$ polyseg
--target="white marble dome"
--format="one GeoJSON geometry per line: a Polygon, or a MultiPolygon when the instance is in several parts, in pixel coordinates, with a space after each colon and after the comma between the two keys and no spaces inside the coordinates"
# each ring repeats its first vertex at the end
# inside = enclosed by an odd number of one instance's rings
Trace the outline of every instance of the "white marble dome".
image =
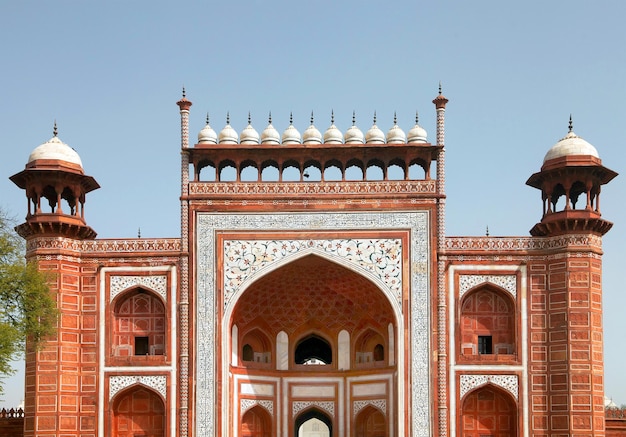
{"type": "Polygon", "coordinates": [[[572,131],[570,130],[567,135],[557,142],[547,153],[544,158],[544,163],[550,160],[566,156],[583,155],[591,156],[599,158],[598,150],[592,145],[578,136],[572,131]]]}
{"type": "Polygon", "coordinates": [[[370,128],[366,133],[365,138],[366,143],[371,144],[385,144],[385,135],[381,129],[377,126],[376,121],[376,113],[374,113],[373,125],[370,128]]]}
{"type": "Polygon", "coordinates": [[[344,142],[347,144],[364,144],[364,136],[362,131],[356,126],[355,115],[353,111],[353,116],[352,125],[346,132],[344,136],[344,142]]]}
{"type": "Polygon", "coordinates": [[[406,143],[406,136],[404,132],[397,124],[397,119],[394,113],[394,124],[387,133],[386,139],[387,143],[406,143]]]}
{"type": "Polygon", "coordinates": [[[238,144],[238,135],[236,131],[232,127],[230,124],[230,118],[228,113],[227,115],[227,119],[225,127],[219,132],[218,140],[220,144],[238,144]]]}
{"type": "Polygon", "coordinates": [[[207,114],[206,125],[201,130],[198,134],[198,144],[216,144],[218,139],[217,134],[210,125],[208,116],[207,114]]]}
{"type": "Polygon", "coordinates": [[[63,161],[80,166],[82,169],[82,162],[77,152],[68,145],[62,142],[56,135],[56,127],[55,129],[55,134],[51,139],[35,148],[30,154],[28,159],[28,163],[38,160],[52,160],[63,161]]]}
{"type": "Polygon", "coordinates": [[[272,124],[271,115],[270,113],[269,119],[269,123],[267,127],[263,131],[261,135],[261,144],[280,144],[280,135],[279,133],[272,124]]]}
{"type": "Polygon", "coordinates": [[[311,123],[304,132],[302,138],[304,144],[322,144],[322,135],[320,131],[314,126],[313,113],[311,113],[311,123]]]}
{"type": "Polygon", "coordinates": [[[293,118],[291,113],[290,116],[290,122],[289,126],[285,130],[282,135],[282,144],[302,144],[302,138],[299,131],[293,126],[293,118]]]}
{"type": "Polygon", "coordinates": [[[251,124],[250,114],[248,114],[248,124],[240,134],[240,144],[259,144],[260,137],[258,133],[251,124]]]}
{"type": "Polygon", "coordinates": [[[418,120],[418,116],[416,112],[416,118],[414,127],[409,130],[407,134],[407,143],[427,143],[427,132],[424,128],[419,125],[418,120]]]}
{"type": "Polygon", "coordinates": [[[323,137],[324,139],[324,143],[331,144],[339,144],[343,143],[343,135],[339,129],[334,125],[334,114],[335,113],[331,112],[331,124],[325,132],[323,137]]]}

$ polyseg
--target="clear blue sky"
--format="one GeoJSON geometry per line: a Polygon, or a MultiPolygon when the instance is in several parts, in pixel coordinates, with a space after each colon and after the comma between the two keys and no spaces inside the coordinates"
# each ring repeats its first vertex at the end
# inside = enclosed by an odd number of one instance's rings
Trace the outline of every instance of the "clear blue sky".
{"type": "MultiPolygon", "coordinates": [[[[626,258],[626,154],[621,139],[626,112],[625,2],[621,0],[591,2],[587,0],[506,2],[500,1],[250,1],[196,2],[124,1],[86,2],[55,0],[1,2],[0,9],[1,72],[0,104],[0,206],[22,220],[26,211],[26,196],[7,179],[23,168],[31,149],[52,137],[53,121],[57,120],[60,138],[78,151],[87,173],[95,177],[103,188],[88,195],[86,209],[87,221],[103,238],[135,237],[139,226],[144,237],[179,237],[179,118],[177,105],[183,84],[193,105],[190,119],[192,138],[203,126],[207,110],[217,131],[223,127],[227,110],[237,132],[245,127],[248,110],[259,133],[265,127],[270,109],[279,132],[287,126],[290,110],[301,133],[307,126],[311,110],[315,110],[317,127],[323,131],[330,123],[331,108],[342,132],[349,127],[353,109],[362,130],[368,130],[375,109],[382,130],[390,128],[395,110],[405,132],[412,126],[416,109],[433,143],[435,129],[433,104],[440,80],[450,101],[446,115],[447,235],[484,235],[486,225],[492,235],[526,235],[542,214],[540,192],[524,185],[528,177],[539,169],[546,151],[567,132],[568,116],[573,115],[575,132],[597,147],[605,166],[623,174],[602,190],[602,216],[616,224],[604,240],[604,274],[606,393],[618,403],[626,403],[626,354],[622,341],[626,326],[626,297],[622,263],[626,258]]],[[[7,392],[0,406],[15,406],[22,398],[21,376],[7,381],[7,392]]]]}

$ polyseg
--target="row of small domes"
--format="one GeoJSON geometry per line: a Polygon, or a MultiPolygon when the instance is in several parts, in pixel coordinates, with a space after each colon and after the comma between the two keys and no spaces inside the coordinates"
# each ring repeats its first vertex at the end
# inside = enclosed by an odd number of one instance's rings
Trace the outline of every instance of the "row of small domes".
{"type": "Polygon", "coordinates": [[[415,126],[409,130],[407,135],[397,124],[397,120],[394,113],[394,124],[388,131],[386,135],[376,124],[376,114],[374,114],[373,124],[365,134],[356,126],[354,113],[351,127],[344,134],[334,125],[334,112],[331,116],[331,125],[323,134],[313,125],[313,114],[311,114],[311,122],[302,135],[293,125],[293,120],[290,115],[290,123],[281,136],[272,124],[271,113],[268,126],[259,134],[252,126],[249,114],[248,118],[248,125],[242,131],[240,135],[231,127],[229,114],[227,115],[226,126],[217,134],[210,125],[207,115],[207,125],[198,133],[198,144],[205,144],[323,144],[360,144],[427,143],[427,131],[419,125],[417,114],[415,126]]]}

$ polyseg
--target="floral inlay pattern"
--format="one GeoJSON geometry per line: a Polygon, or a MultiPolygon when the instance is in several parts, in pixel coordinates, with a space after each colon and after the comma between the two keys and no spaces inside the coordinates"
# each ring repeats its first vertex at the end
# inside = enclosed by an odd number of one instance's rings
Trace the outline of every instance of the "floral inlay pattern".
{"type": "Polygon", "coordinates": [[[492,283],[502,288],[510,293],[515,299],[517,290],[517,279],[516,275],[460,275],[459,280],[459,299],[469,290],[482,283],[492,283]]]}
{"type": "Polygon", "coordinates": [[[331,401],[296,401],[292,403],[292,416],[294,417],[301,411],[311,406],[317,406],[326,411],[332,416],[335,417],[335,403],[331,401]]]}
{"type": "Polygon", "coordinates": [[[470,391],[480,386],[490,383],[503,388],[513,395],[516,400],[518,399],[518,377],[515,375],[460,375],[460,396],[461,398],[470,391]]]}
{"type": "Polygon", "coordinates": [[[110,302],[119,294],[130,287],[137,286],[144,286],[154,291],[162,297],[164,301],[167,301],[167,278],[165,275],[145,276],[116,276],[110,276],[110,302]]]}
{"type": "Polygon", "coordinates": [[[374,274],[392,290],[397,302],[401,305],[402,281],[401,273],[402,253],[401,241],[397,239],[389,240],[343,239],[345,240],[264,240],[224,241],[224,302],[226,308],[229,304],[232,297],[243,283],[252,275],[267,266],[286,257],[305,250],[315,250],[340,259],[342,263],[351,262],[374,274]]]}
{"type": "Polygon", "coordinates": [[[382,412],[384,416],[387,416],[386,399],[375,399],[373,400],[359,400],[353,402],[353,417],[356,417],[361,410],[369,405],[373,406],[382,412]]]}
{"type": "Polygon", "coordinates": [[[134,384],[142,384],[153,389],[162,395],[164,399],[166,398],[167,380],[166,376],[162,375],[125,375],[123,376],[111,376],[109,379],[109,399],[111,399],[120,391],[134,384]]]}

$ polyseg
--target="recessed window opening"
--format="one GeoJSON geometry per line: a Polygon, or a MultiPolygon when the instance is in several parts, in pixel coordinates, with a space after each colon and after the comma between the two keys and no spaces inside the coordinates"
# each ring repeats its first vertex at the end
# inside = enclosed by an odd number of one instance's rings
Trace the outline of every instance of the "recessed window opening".
{"type": "Polygon", "coordinates": [[[295,352],[295,360],[296,364],[313,365],[327,365],[332,363],[332,351],[329,343],[325,340],[315,335],[307,337],[298,343],[295,352]]]}
{"type": "Polygon", "coordinates": [[[479,335],[478,338],[478,353],[482,355],[483,354],[491,354],[493,353],[492,348],[492,336],[483,336],[479,335]]]}
{"type": "Polygon", "coordinates": [[[148,355],[149,353],[149,337],[145,336],[136,336],[135,339],[135,355],[148,355]]]}

